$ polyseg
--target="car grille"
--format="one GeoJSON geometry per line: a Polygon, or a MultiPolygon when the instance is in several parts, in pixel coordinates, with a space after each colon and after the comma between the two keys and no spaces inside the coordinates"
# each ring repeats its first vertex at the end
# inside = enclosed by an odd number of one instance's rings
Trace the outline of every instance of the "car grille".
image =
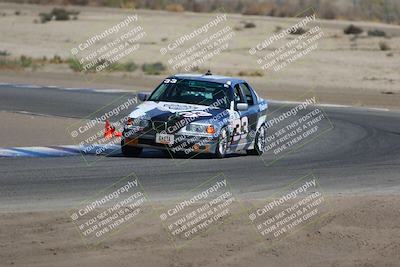
{"type": "Polygon", "coordinates": [[[152,121],[152,125],[154,130],[157,132],[165,131],[167,128],[167,123],[163,121],[152,121]]]}
{"type": "Polygon", "coordinates": [[[171,134],[178,131],[181,127],[185,125],[186,124],[182,125],[181,121],[180,123],[180,118],[174,118],[167,121],[152,121],[152,125],[153,129],[157,132],[165,131],[169,130],[174,129],[173,132],[169,132],[167,133],[171,134]]]}

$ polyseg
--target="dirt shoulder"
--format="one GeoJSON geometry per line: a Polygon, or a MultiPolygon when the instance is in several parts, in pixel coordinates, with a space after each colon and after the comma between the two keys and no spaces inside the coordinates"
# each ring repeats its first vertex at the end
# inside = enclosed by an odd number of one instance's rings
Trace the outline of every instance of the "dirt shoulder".
{"type": "Polygon", "coordinates": [[[77,231],[64,211],[22,212],[0,213],[1,222],[0,243],[1,247],[0,254],[2,266],[131,266],[133,262],[135,266],[261,266],[268,262],[268,266],[396,266],[400,260],[400,231],[398,223],[400,196],[379,196],[339,197],[330,198],[332,210],[327,216],[294,233],[269,249],[264,247],[245,217],[236,221],[223,223],[210,233],[203,234],[188,245],[179,250],[175,249],[161,225],[158,216],[153,214],[150,220],[136,223],[103,242],[95,249],[87,249],[81,240],[77,231]]]}
{"type": "Polygon", "coordinates": [[[0,125],[6,125],[2,130],[0,134],[0,147],[25,146],[40,146],[63,145],[69,145],[73,144],[72,137],[68,135],[67,128],[80,120],[65,118],[33,115],[29,114],[0,111],[0,125]]]}

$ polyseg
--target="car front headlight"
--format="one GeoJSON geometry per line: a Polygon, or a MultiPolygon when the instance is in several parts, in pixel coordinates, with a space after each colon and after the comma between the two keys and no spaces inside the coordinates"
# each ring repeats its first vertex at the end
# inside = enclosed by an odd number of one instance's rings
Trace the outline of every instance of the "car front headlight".
{"type": "Polygon", "coordinates": [[[186,131],[191,132],[200,133],[215,134],[216,131],[214,125],[210,124],[200,124],[192,123],[186,126],[186,131]]]}
{"type": "Polygon", "coordinates": [[[143,128],[145,128],[149,126],[150,124],[149,120],[144,119],[139,117],[140,118],[128,118],[126,125],[127,123],[127,125],[136,126],[143,128]]]}

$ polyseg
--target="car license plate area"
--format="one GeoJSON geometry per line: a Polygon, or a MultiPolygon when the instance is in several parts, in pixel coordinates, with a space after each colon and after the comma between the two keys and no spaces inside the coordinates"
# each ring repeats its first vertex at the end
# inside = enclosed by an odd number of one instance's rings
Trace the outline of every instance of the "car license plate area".
{"type": "Polygon", "coordinates": [[[164,144],[168,145],[172,145],[174,142],[174,135],[166,134],[157,133],[156,136],[156,143],[164,144]]]}

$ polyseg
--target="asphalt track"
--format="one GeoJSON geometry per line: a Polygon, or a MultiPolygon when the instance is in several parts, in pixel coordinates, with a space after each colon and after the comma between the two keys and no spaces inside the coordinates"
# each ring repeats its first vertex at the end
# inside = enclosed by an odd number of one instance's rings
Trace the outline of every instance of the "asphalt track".
{"type": "MultiPolygon", "coordinates": [[[[264,164],[270,159],[256,156],[234,155],[221,160],[204,158],[184,159],[174,160],[157,151],[147,151],[139,158],[125,158],[120,156],[104,157],[90,165],[86,164],[80,156],[45,158],[0,158],[0,206],[1,210],[50,209],[61,207],[72,207],[134,171],[151,200],[160,200],[166,198],[175,198],[219,173],[223,173],[239,198],[267,197],[300,177],[312,173],[317,177],[323,190],[330,194],[383,194],[398,193],[400,189],[400,112],[342,107],[323,107],[333,126],[333,129],[270,165],[264,164]]],[[[126,93],[105,93],[87,90],[62,90],[53,88],[0,85],[0,110],[16,112],[20,111],[55,116],[82,118],[115,99],[126,93]]],[[[271,111],[281,108],[283,104],[270,104],[271,111]]]]}

